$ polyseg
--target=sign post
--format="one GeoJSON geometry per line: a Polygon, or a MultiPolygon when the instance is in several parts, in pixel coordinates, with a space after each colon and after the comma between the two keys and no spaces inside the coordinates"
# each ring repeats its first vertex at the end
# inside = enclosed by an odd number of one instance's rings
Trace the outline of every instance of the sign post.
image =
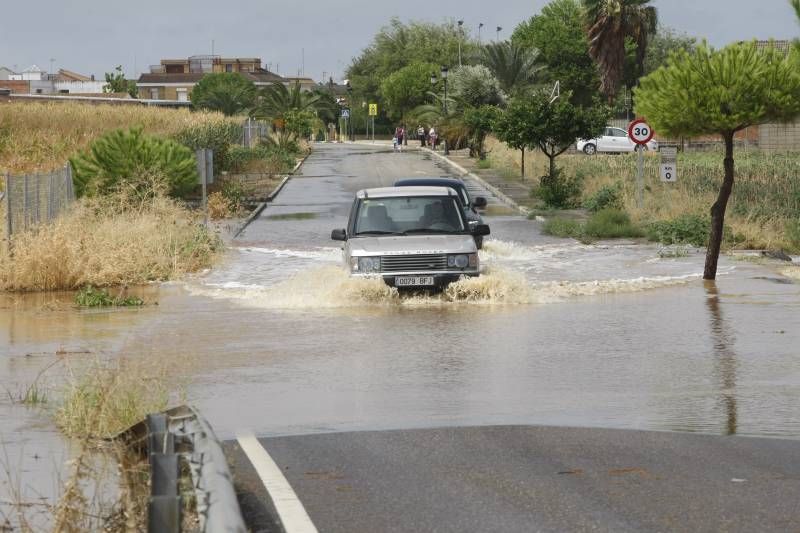
{"type": "Polygon", "coordinates": [[[208,226],[207,192],[207,185],[213,184],[213,150],[209,149],[198,149],[196,152],[196,161],[199,181],[202,186],[202,206],[204,214],[204,225],[208,226]]]}
{"type": "Polygon", "coordinates": [[[372,142],[374,145],[375,139],[375,133],[374,129],[375,121],[375,117],[378,113],[378,107],[377,103],[369,103],[369,115],[371,119],[372,127],[372,142]]]}
{"type": "Polygon", "coordinates": [[[677,167],[676,163],[677,155],[677,147],[661,147],[660,150],[661,161],[660,170],[661,181],[668,183],[675,183],[677,180],[677,167]]]}
{"type": "Polygon", "coordinates": [[[653,138],[654,132],[647,122],[643,119],[638,119],[630,123],[628,130],[628,136],[637,146],[636,150],[638,154],[637,167],[637,207],[643,208],[643,167],[644,163],[643,154],[645,150],[645,145],[653,138]]]}

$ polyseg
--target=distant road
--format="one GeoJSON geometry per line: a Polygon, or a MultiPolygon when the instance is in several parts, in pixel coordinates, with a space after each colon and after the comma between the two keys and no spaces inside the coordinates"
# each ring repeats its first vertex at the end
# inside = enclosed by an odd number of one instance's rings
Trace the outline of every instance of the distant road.
{"type": "MultiPolygon", "coordinates": [[[[396,431],[339,433],[263,439],[259,441],[283,473],[319,532],[384,532],[677,531],[800,531],[800,445],[799,441],[619,430],[505,426],[396,431]]],[[[227,443],[251,530],[278,531],[275,511],[256,472],[237,443],[227,443]]]]}

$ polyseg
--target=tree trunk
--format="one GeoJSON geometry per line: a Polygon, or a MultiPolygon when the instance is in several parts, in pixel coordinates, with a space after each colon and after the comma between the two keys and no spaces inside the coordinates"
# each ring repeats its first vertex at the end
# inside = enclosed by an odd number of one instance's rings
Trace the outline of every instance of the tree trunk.
{"type": "Polygon", "coordinates": [[[549,175],[551,179],[555,179],[555,170],[556,172],[555,160],[556,156],[552,154],[545,152],[545,153],[549,159],[549,175]]]}
{"type": "Polygon", "coordinates": [[[525,150],[524,146],[521,150],[521,180],[524,181],[525,179],[525,150]]]}
{"type": "Polygon", "coordinates": [[[711,227],[703,277],[707,280],[712,280],[716,278],[717,267],[723,235],[724,219],[728,201],[734,184],[733,131],[723,133],[725,145],[724,174],[724,179],[717,198],[711,209],[711,227]]]}

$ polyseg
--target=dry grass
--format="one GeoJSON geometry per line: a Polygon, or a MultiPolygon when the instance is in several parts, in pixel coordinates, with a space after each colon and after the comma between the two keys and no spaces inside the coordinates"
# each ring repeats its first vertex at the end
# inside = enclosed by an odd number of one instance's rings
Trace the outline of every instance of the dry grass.
{"type": "MultiPolygon", "coordinates": [[[[636,160],[634,154],[586,156],[582,154],[561,155],[556,163],[569,175],[581,174],[584,179],[583,198],[587,198],[606,185],[621,184],[624,206],[635,222],[645,224],[652,221],[672,219],[685,214],[707,215],[715,200],[722,177],[722,154],[717,152],[680,154],[678,159],[679,181],[675,184],[663,184],[658,177],[659,156],[653,152],[645,156],[645,202],[643,208],[637,208],[635,178],[636,160]]],[[[787,221],[800,219],[800,154],[766,154],[755,151],[740,151],[735,154],[737,178],[725,220],[735,236],[735,246],[741,248],[798,250],[800,243],[796,242],[786,233],[787,221]]],[[[520,179],[519,153],[491,138],[487,141],[490,163],[507,179],[520,179]]],[[[526,178],[533,184],[538,184],[538,177],[546,172],[547,159],[539,152],[526,154],[526,178]]]]}
{"type": "Polygon", "coordinates": [[[50,170],[62,166],[77,150],[84,149],[95,139],[110,130],[141,126],[145,133],[166,137],[170,137],[183,130],[200,124],[230,121],[240,123],[239,119],[226,117],[220,113],[200,112],[139,106],[95,105],[77,103],[33,102],[15,102],[0,105],[0,172],[25,173],[50,170]]]}
{"type": "Polygon", "coordinates": [[[141,284],[152,281],[175,279],[186,273],[197,271],[211,266],[220,248],[219,240],[199,223],[195,216],[172,200],[160,196],[131,208],[116,196],[102,199],[82,199],[66,214],[49,225],[13,237],[13,257],[4,249],[0,250],[0,291],[30,291],[75,289],[85,285],[104,286],[141,284]]]}

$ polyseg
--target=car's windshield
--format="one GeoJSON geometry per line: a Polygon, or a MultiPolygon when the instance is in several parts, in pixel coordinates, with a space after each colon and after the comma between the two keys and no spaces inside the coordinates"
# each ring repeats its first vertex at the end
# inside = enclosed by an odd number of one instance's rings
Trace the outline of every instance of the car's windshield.
{"type": "Polygon", "coordinates": [[[364,199],[359,202],[354,231],[355,235],[375,234],[432,233],[455,233],[464,231],[464,226],[460,211],[453,196],[436,196],[432,197],[412,196],[403,197],[364,199]]]}

